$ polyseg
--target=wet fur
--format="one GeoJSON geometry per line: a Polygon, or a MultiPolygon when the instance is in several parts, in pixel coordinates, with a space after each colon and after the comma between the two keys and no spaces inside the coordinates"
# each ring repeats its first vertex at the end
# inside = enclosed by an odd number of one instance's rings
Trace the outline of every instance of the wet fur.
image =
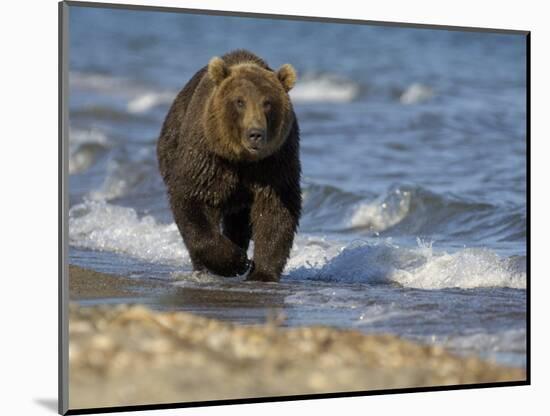
{"type": "MultiPolygon", "coordinates": [[[[295,72],[284,65],[277,73],[271,70],[263,60],[249,52],[240,50],[228,54],[198,71],[177,96],[165,120],[158,143],[157,150],[160,171],[166,185],[174,218],[190,254],[195,269],[208,270],[221,276],[233,276],[244,273],[250,265],[246,252],[250,239],[254,240],[253,272],[247,277],[252,280],[275,281],[279,279],[288,258],[301,213],[301,204],[299,146],[299,128],[287,92],[295,83],[295,72]],[[262,85],[271,94],[276,115],[267,119],[269,144],[266,151],[268,155],[257,160],[245,152],[240,141],[239,122],[227,107],[228,96],[219,93],[225,81],[236,84],[227,93],[240,89],[245,93],[251,84],[262,85]]],[[[252,88],[250,97],[255,96],[252,88]]]]}

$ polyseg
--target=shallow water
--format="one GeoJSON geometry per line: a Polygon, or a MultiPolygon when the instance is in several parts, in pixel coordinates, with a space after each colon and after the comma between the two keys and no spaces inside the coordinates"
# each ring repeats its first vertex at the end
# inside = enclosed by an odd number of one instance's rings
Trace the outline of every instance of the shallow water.
{"type": "Polygon", "coordinates": [[[190,296],[153,305],[165,309],[178,308],[245,323],[264,321],[275,309],[286,316],[285,325],[325,324],[371,332],[389,332],[426,343],[442,344],[461,354],[476,354],[515,366],[526,365],[526,133],[525,40],[518,36],[333,24],[90,9],[70,7],[70,128],[69,227],[70,263],[138,278],[165,279],[188,289],[190,296]],[[247,48],[264,57],[274,68],[289,61],[297,68],[300,80],[291,94],[301,129],[304,211],[292,254],[280,284],[263,284],[192,273],[188,254],[174,225],[155,159],[155,144],[162,121],[175,94],[209,58],[236,48],[247,48]],[[225,303],[216,295],[209,304],[207,292],[228,294],[225,303]]]}

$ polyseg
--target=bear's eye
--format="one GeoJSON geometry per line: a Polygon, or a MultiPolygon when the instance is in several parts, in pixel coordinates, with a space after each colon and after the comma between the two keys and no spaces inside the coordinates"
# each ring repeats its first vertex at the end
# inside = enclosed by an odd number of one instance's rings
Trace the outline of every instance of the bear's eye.
{"type": "Polygon", "coordinates": [[[265,100],[263,104],[263,106],[265,111],[269,111],[271,108],[271,101],[269,100],[265,100]]]}
{"type": "Polygon", "coordinates": [[[245,104],[243,100],[239,98],[239,99],[236,100],[236,106],[239,108],[243,108],[245,104]]]}

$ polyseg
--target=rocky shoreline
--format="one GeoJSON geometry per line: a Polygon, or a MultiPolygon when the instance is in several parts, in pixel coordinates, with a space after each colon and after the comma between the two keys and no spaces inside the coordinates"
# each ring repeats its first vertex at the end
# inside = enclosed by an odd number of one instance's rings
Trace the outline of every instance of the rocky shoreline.
{"type": "MultiPolygon", "coordinates": [[[[203,317],[184,312],[157,312],[140,305],[116,304],[85,307],[72,303],[69,315],[69,385],[71,409],[261,397],[356,391],[525,380],[525,371],[488,363],[474,357],[458,357],[437,346],[423,346],[389,335],[366,335],[357,331],[321,327],[281,328],[276,320],[260,325],[246,326],[203,317]]],[[[111,284],[111,293],[127,298],[142,293],[143,285],[156,285],[70,267],[71,300],[106,296],[111,284]]],[[[166,290],[161,286],[147,289],[166,290]]]]}

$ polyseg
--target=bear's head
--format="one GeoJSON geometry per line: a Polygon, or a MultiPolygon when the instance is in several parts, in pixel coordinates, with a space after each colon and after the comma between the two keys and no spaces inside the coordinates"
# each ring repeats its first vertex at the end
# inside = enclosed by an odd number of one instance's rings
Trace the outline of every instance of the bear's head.
{"type": "Polygon", "coordinates": [[[214,86],[206,108],[205,127],[210,144],[215,153],[227,159],[235,161],[258,161],[275,153],[284,144],[295,118],[288,93],[296,82],[296,72],[290,64],[285,64],[275,72],[251,62],[241,63],[230,66],[221,58],[215,57],[209,61],[207,75],[214,86]]]}

